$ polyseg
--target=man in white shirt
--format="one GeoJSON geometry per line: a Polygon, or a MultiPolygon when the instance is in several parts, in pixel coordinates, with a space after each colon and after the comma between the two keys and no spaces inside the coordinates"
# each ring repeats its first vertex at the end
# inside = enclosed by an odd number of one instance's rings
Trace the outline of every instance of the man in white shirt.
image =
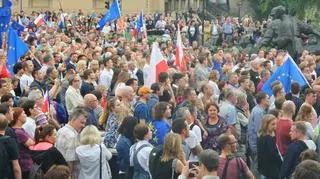
{"type": "Polygon", "coordinates": [[[72,178],[78,178],[77,176],[79,173],[79,166],[78,168],[79,163],[78,159],[76,155],[76,149],[80,144],[80,136],[79,134],[81,130],[85,127],[85,125],[87,118],[87,113],[84,109],[80,108],[76,108],[76,110],[72,113],[68,113],[70,114],[69,123],[67,124],[59,130],[58,131],[56,137],[56,142],[55,146],[61,153],[67,162],[68,162],[70,170],[72,174],[72,178]]]}
{"type": "Polygon", "coordinates": [[[32,77],[32,73],[34,69],[33,62],[30,60],[26,60],[28,61],[23,62],[22,67],[24,71],[24,74],[21,76],[20,81],[20,86],[22,93],[28,93],[29,91],[29,87],[34,80],[33,75],[32,77]]]}
{"type": "Polygon", "coordinates": [[[84,105],[84,101],[83,98],[80,93],[80,78],[76,75],[72,76],[74,77],[70,77],[69,84],[69,86],[66,92],[65,99],[67,109],[68,113],[68,114],[72,114],[73,110],[77,107],[79,106],[83,106],[84,105]]]}
{"type": "Polygon", "coordinates": [[[22,108],[23,108],[25,113],[27,116],[26,121],[23,125],[22,127],[30,136],[30,137],[34,138],[35,133],[36,125],[35,117],[39,114],[37,105],[36,105],[35,101],[31,100],[27,100],[22,104],[22,108]]]}
{"type": "Polygon", "coordinates": [[[112,69],[113,65],[113,63],[112,59],[107,59],[105,60],[104,61],[104,70],[101,72],[99,80],[99,84],[105,86],[108,90],[110,87],[112,78],[114,73],[112,69]]]}
{"type": "Polygon", "coordinates": [[[164,31],[165,30],[166,22],[164,19],[164,16],[162,15],[161,14],[160,18],[156,23],[155,27],[157,30],[161,30],[164,31]]]}

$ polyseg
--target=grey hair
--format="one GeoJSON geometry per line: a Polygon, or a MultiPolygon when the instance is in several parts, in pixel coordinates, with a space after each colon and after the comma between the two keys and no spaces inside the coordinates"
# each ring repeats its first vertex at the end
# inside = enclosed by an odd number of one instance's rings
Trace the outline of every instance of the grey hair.
{"type": "Polygon", "coordinates": [[[190,110],[186,107],[183,107],[179,109],[176,111],[176,119],[183,119],[184,120],[187,114],[187,110],[188,111],[190,110]]]}
{"type": "Polygon", "coordinates": [[[31,100],[35,101],[43,97],[42,92],[40,90],[36,89],[37,90],[31,90],[28,95],[28,99],[31,100]]]}
{"type": "Polygon", "coordinates": [[[78,120],[80,116],[84,116],[86,118],[88,117],[88,113],[86,111],[84,107],[76,107],[74,111],[72,113],[69,118],[69,122],[71,119],[71,121],[78,120]]]}
{"type": "Polygon", "coordinates": [[[242,106],[247,100],[247,95],[243,92],[239,90],[237,90],[236,89],[235,94],[237,98],[237,104],[238,106],[242,106]]]}
{"type": "Polygon", "coordinates": [[[204,165],[206,169],[210,172],[217,171],[219,167],[219,156],[217,152],[211,149],[206,149],[208,150],[203,150],[199,155],[199,159],[200,163],[204,165]]]}

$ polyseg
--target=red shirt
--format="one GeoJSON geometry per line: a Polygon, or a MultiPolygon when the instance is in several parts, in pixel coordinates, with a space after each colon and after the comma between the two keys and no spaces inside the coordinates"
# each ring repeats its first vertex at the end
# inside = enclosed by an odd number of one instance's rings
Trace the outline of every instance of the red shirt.
{"type": "Polygon", "coordinates": [[[6,67],[7,66],[1,66],[3,67],[0,66],[1,69],[0,78],[10,78],[11,76],[10,72],[9,71],[6,67]]]}
{"type": "MultiPolygon", "coordinates": [[[[230,179],[235,179],[240,177],[240,170],[238,170],[236,158],[233,158],[235,159],[230,160],[228,165],[227,172],[225,178],[230,179]]],[[[219,166],[218,175],[221,179],[223,175],[223,171],[227,161],[227,159],[220,156],[219,159],[219,166]]],[[[240,158],[238,159],[241,161],[238,161],[242,163],[240,164],[239,162],[240,168],[244,173],[248,172],[249,169],[245,161],[240,158]],[[241,164],[242,165],[243,168],[241,168],[241,164]]]]}
{"type": "Polygon", "coordinates": [[[289,119],[283,118],[279,118],[281,119],[277,120],[276,129],[276,142],[278,147],[281,154],[282,155],[284,155],[286,151],[288,146],[291,142],[291,138],[289,134],[290,133],[290,129],[292,125],[293,121],[289,119]]]}
{"type": "Polygon", "coordinates": [[[256,92],[260,92],[261,91],[263,86],[266,81],[262,80],[261,80],[257,86],[256,90],[258,91],[256,92]]]}

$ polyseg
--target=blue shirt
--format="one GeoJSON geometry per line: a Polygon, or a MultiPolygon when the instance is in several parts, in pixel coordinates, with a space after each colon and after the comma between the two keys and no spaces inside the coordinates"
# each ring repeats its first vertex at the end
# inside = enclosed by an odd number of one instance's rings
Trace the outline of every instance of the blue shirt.
{"type": "Polygon", "coordinates": [[[94,110],[87,108],[86,107],[87,114],[88,112],[88,117],[86,121],[86,126],[91,125],[95,125],[98,129],[100,128],[98,122],[99,121],[95,118],[94,111],[94,110]]]}
{"type": "Polygon", "coordinates": [[[222,68],[221,69],[221,64],[218,62],[214,60],[213,63],[213,67],[212,68],[213,70],[217,70],[219,72],[220,78],[221,79],[223,75],[222,68]]]}
{"type": "Polygon", "coordinates": [[[149,109],[147,105],[148,104],[145,104],[139,101],[138,100],[134,106],[134,117],[135,117],[139,120],[145,120],[146,123],[149,123],[150,121],[149,109]]]}
{"type": "Polygon", "coordinates": [[[235,106],[228,101],[226,100],[221,102],[219,115],[224,118],[227,123],[227,125],[234,125],[236,124],[236,120],[237,112],[235,106]]]}
{"type": "Polygon", "coordinates": [[[162,145],[164,143],[164,139],[167,133],[169,133],[171,129],[171,126],[164,120],[166,119],[161,119],[163,120],[157,121],[158,120],[152,121],[149,125],[149,127],[152,133],[152,140],[151,138],[150,143],[154,145],[156,147],[162,145]]]}
{"type": "Polygon", "coordinates": [[[248,133],[249,145],[251,149],[253,152],[257,152],[257,136],[259,131],[261,127],[261,121],[262,121],[265,114],[266,114],[266,110],[264,109],[258,104],[253,109],[250,116],[248,127],[248,133]]]}

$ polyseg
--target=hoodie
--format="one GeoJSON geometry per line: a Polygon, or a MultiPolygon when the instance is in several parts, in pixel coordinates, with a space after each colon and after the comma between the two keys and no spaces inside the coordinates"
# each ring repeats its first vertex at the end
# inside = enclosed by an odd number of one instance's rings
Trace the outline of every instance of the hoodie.
{"type": "MultiPolygon", "coordinates": [[[[98,144],[96,144],[92,146],[88,145],[82,145],[76,148],[76,152],[78,159],[79,157],[80,164],[80,168],[79,179],[83,179],[92,178],[92,179],[96,178],[100,178],[100,152],[101,152],[100,148],[98,144]]],[[[101,160],[102,164],[102,179],[107,179],[111,178],[111,174],[110,169],[108,162],[112,157],[112,153],[102,144],[100,144],[101,146],[102,151],[101,156],[102,156],[101,160]]]]}

